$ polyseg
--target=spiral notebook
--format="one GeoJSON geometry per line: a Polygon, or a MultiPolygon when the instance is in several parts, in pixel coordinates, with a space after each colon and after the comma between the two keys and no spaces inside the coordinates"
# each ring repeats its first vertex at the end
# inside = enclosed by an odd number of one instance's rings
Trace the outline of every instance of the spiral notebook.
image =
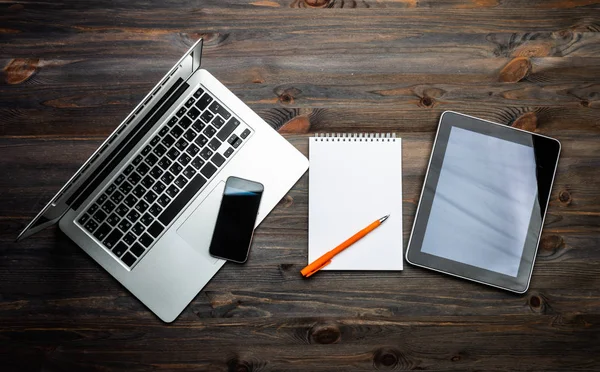
{"type": "Polygon", "coordinates": [[[379,227],[356,243],[339,254],[323,270],[403,270],[402,199],[402,180],[401,139],[392,134],[326,134],[310,138],[309,143],[310,166],[309,171],[309,240],[308,263],[312,262],[379,218],[389,214],[389,218],[379,227]]]}

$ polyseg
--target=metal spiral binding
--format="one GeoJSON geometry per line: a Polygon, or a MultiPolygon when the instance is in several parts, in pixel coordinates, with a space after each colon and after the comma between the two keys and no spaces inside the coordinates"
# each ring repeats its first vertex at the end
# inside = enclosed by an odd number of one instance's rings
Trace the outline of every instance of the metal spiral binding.
{"type": "Polygon", "coordinates": [[[365,142],[396,142],[396,133],[316,133],[314,137],[316,141],[323,142],[365,142]]]}

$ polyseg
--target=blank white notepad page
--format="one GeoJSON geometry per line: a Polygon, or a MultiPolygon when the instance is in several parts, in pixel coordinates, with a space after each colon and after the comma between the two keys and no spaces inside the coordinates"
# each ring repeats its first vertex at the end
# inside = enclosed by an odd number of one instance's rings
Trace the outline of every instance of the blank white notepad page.
{"type": "Polygon", "coordinates": [[[390,216],[383,224],[354,244],[333,258],[331,263],[322,270],[403,270],[402,199],[401,140],[397,138],[312,137],[309,142],[310,167],[309,172],[309,242],[308,263],[312,262],[376,220],[390,213],[390,216]]]}

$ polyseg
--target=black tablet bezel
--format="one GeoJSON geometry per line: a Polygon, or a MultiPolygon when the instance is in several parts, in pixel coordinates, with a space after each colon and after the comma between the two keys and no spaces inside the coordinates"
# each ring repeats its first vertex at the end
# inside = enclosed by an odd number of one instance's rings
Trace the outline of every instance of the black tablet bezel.
{"type": "Polygon", "coordinates": [[[560,152],[560,143],[555,139],[518,129],[450,111],[445,111],[441,116],[422,191],[407,249],[406,258],[409,263],[481,283],[519,293],[523,293],[527,291],[529,284],[539,241],[560,152]],[[422,252],[421,248],[443,162],[450,133],[452,126],[532,147],[534,151],[538,184],[538,202],[531,218],[517,277],[513,277],[467,264],[422,252]]]}

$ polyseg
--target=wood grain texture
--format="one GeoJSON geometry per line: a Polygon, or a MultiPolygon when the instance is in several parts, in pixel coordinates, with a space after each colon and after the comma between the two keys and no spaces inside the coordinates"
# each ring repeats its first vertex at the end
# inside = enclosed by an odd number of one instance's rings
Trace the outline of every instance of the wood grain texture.
{"type": "Polygon", "coordinates": [[[3,371],[201,370],[206,371],[337,371],[365,370],[600,371],[600,22],[600,0],[442,0],[280,0],[44,1],[32,2],[0,1],[0,285],[0,363],[3,371]],[[205,37],[203,65],[307,156],[309,135],[321,132],[396,132],[403,140],[403,236],[408,240],[439,116],[445,110],[453,110],[557,138],[562,142],[562,152],[529,292],[518,296],[407,265],[402,272],[324,272],[306,281],[298,273],[307,260],[308,176],[303,176],[258,228],[247,265],[226,264],[173,324],[163,324],[56,228],[50,228],[20,243],[13,243],[17,234],[189,46],[200,37],[205,37]]]}

